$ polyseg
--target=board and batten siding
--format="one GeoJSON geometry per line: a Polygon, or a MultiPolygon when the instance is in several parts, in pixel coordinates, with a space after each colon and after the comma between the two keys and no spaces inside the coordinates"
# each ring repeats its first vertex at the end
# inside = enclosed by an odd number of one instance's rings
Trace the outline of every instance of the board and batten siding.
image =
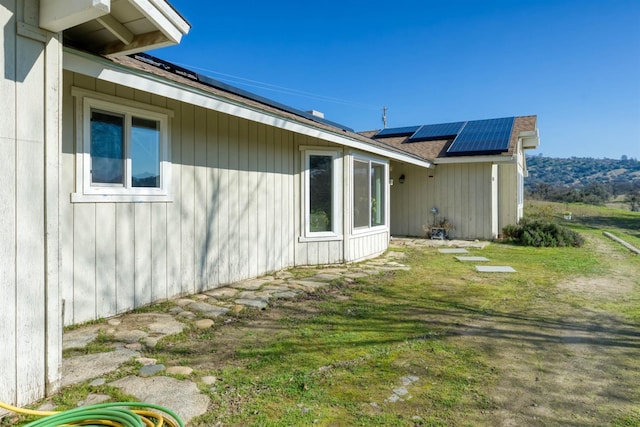
{"type": "Polygon", "coordinates": [[[398,236],[414,236],[425,237],[433,222],[432,208],[436,207],[439,212],[437,220],[445,218],[456,227],[451,233],[452,238],[465,239],[494,239],[495,227],[492,223],[493,212],[492,199],[496,199],[496,195],[492,195],[492,179],[495,178],[492,165],[488,163],[443,164],[429,170],[410,165],[391,162],[391,177],[394,183],[391,189],[391,234],[398,236]],[[404,183],[399,182],[400,175],[405,175],[404,183]]]}
{"type": "MultiPolygon", "coordinates": [[[[221,113],[74,73],[64,71],[63,136],[61,161],[60,238],[62,296],[65,302],[64,323],[68,325],[118,314],[156,301],[194,293],[297,265],[322,265],[357,260],[383,252],[387,248],[389,237],[388,230],[366,235],[345,237],[349,229],[344,224],[345,238],[334,241],[302,241],[303,220],[302,175],[303,162],[300,147],[337,148],[335,144],[315,138],[221,113]],[[167,109],[174,113],[170,120],[171,202],[72,203],[69,196],[76,187],[76,150],[78,127],[82,112],[72,95],[72,87],[139,103],[167,109]]],[[[344,185],[348,186],[349,156],[343,157],[344,185]]],[[[345,199],[344,222],[348,221],[350,200],[345,199]]]]}
{"type": "Polygon", "coordinates": [[[57,188],[60,102],[61,44],[57,36],[39,29],[37,1],[3,1],[0,10],[0,24],[4,30],[0,35],[0,68],[3,72],[0,82],[0,95],[3,107],[0,116],[0,220],[0,295],[3,305],[0,316],[0,400],[21,406],[43,397],[58,387],[60,376],[62,333],[58,279],[58,251],[57,188]]]}
{"type": "Polygon", "coordinates": [[[516,224],[520,218],[518,216],[518,189],[517,172],[521,167],[515,164],[503,164],[498,166],[498,188],[500,204],[499,209],[499,224],[498,226],[500,234],[503,227],[510,224],[516,224]]]}
{"type": "Polygon", "coordinates": [[[68,325],[117,314],[167,298],[199,292],[294,265],[295,213],[294,183],[297,179],[294,138],[292,133],[147,93],[65,71],[63,104],[64,108],[60,188],[64,196],[60,200],[61,279],[65,304],[64,323],[68,325]],[[174,112],[170,125],[171,186],[172,203],[70,203],[70,195],[75,189],[75,168],[76,120],[81,120],[71,93],[72,86],[168,109],[174,112]]]}

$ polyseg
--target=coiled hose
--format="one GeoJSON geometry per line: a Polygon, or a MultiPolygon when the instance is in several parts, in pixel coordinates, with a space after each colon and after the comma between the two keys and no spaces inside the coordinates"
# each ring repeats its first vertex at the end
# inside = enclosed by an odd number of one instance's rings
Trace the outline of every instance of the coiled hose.
{"type": "Polygon", "coordinates": [[[173,412],[161,406],[142,402],[117,402],[97,404],[64,411],[39,411],[20,408],[0,402],[0,407],[19,414],[43,417],[24,426],[27,427],[87,426],[134,427],[184,427],[182,420],[173,412]],[[168,414],[171,418],[166,417],[161,414],[168,414]],[[143,409],[128,409],[133,407],[143,409]]]}

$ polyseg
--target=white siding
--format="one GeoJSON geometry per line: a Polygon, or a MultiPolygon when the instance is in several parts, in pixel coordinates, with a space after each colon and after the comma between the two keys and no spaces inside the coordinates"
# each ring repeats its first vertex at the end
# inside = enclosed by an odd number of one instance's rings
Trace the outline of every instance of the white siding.
{"type": "Polygon", "coordinates": [[[452,237],[462,239],[493,239],[492,224],[492,165],[488,163],[477,163],[446,165],[439,165],[433,169],[422,169],[414,166],[392,162],[391,177],[395,183],[391,188],[391,235],[425,236],[433,221],[432,208],[436,207],[439,211],[438,220],[445,218],[455,226],[452,237]],[[405,183],[399,184],[399,176],[405,174],[405,183]]]}
{"type": "Polygon", "coordinates": [[[30,1],[8,1],[0,9],[0,24],[4,30],[0,35],[0,68],[3,74],[0,80],[0,90],[3,106],[0,121],[0,222],[0,297],[4,303],[0,318],[0,400],[22,406],[44,396],[46,391],[53,391],[59,383],[61,333],[57,237],[59,233],[57,216],[58,146],[60,139],[58,119],[60,113],[59,82],[61,48],[57,39],[37,28],[37,3],[30,1]]]}
{"type": "Polygon", "coordinates": [[[381,254],[388,248],[389,238],[389,231],[384,231],[371,234],[350,236],[348,243],[348,261],[351,262],[362,260],[368,258],[381,254]]]}
{"type": "Polygon", "coordinates": [[[499,209],[499,226],[500,234],[503,227],[510,224],[514,224],[518,222],[518,188],[517,171],[519,166],[515,164],[498,165],[498,188],[500,204],[499,209]]]}
{"type": "MultiPolygon", "coordinates": [[[[65,302],[65,324],[73,324],[120,313],[158,300],[201,291],[295,265],[297,228],[294,220],[297,215],[296,184],[299,179],[297,136],[289,132],[144,93],[108,84],[70,72],[64,72],[64,144],[61,159],[63,173],[60,182],[62,193],[68,195],[74,191],[76,116],[70,88],[74,86],[168,108],[175,113],[170,125],[172,170],[171,193],[173,203],[71,203],[69,197],[60,198],[61,258],[65,302]]],[[[309,250],[311,263],[339,262],[343,260],[342,245],[334,243],[317,251],[309,250]]],[[[306,144],[321,144],[318,140],[304,137],[306,144]]]]}
{"type": "MultiPolygon", "coordinates": [[[[0,158],[2,162],[0,169],[0,202],[0,230],[4,230],[0,243],[0,298],[7,302],[0,311],[0,340],[3,348],[0,352],[0,401],[16,402],[17,374],[15,369],[16,349],[17,309],[16,254],[16,145],[16,100],[15,96],[16,78],[16,34],[10,31],[3,31],[4,39],[0,46],[4,53],[0,57],[0,68],[4,73],[4,78],[0,80],[0,93],[2,94],[3,112],[0,116],[0,158]]],[[[0,25],[4,28],[15,27],[15,4],[13,10],[0,9],[0,25]]]]}

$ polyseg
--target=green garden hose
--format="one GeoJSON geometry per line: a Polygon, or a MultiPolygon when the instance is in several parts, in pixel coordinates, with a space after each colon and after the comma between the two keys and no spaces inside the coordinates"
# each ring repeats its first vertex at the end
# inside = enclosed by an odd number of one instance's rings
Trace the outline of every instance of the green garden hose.
{"type": "Polygon", "coordinates": [[[19,414],[40,416],[41,418],[25,425],[25,427],[87,426],[134,427],[184,427],[182,420],[173,412],[161,406],[142,402],[117,402],[92,405],[60,412],[50,411],[38,411],[20,408],[0,402],[0,407],[19,414]],[[170,418],[161,415],[166,413],[170,418]],[[128,409],[130,408],[143,408],[141,409],[128,409]]]}

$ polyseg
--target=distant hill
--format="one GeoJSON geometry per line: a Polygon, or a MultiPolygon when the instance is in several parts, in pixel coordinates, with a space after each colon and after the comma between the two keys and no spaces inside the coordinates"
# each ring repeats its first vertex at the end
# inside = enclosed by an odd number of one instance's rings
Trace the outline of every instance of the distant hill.
{"type": "Polygon", "coordinates": [[[640,161],[633,159],[618,160],[612,159],[578,158],[554,158],[538,156],[527,156],[526,160],[529,175],[525,180],[525,187],[529,189],[534,188],[539,184],[546,184],[551,186],[584,187],[594,183],[603,184],[608,187],[613,187],[623,183],[628,184],[640,184],[640,161]]]}

